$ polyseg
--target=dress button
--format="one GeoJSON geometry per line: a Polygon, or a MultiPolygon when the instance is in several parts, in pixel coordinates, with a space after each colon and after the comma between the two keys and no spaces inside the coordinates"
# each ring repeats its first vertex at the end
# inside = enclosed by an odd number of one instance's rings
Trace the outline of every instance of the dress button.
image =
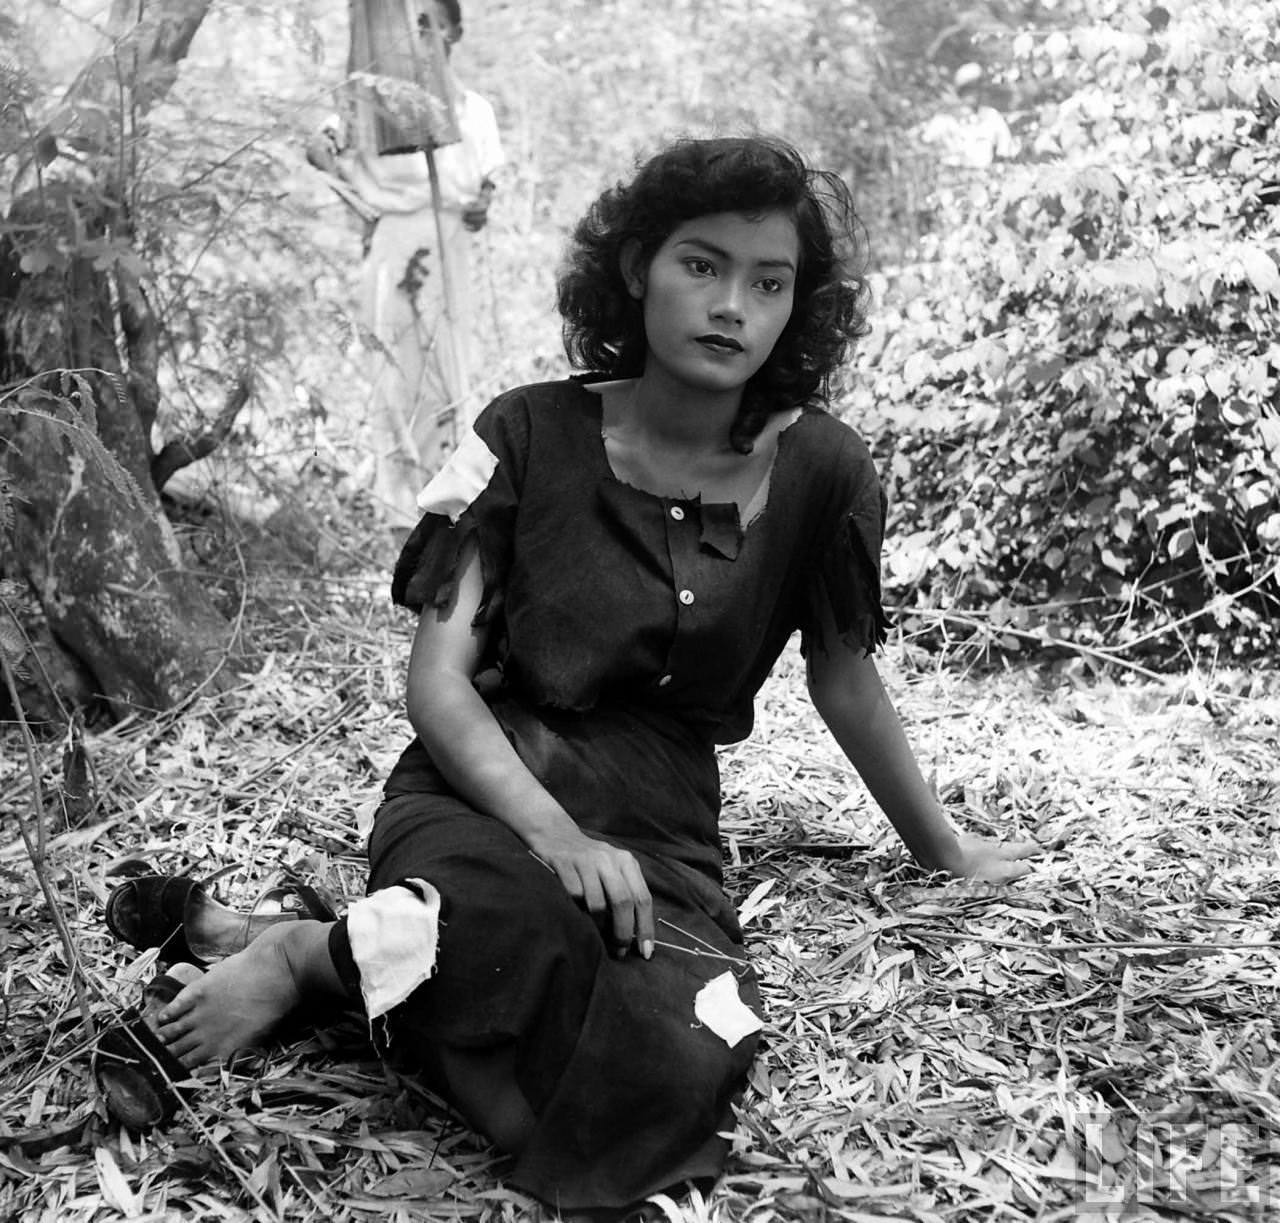
{"type": "Polygon", "coordinates": [[[673,677],[669,674],[664,674],[658,681],[658,687],[667,687],[671,682],[673,677]]]}
{"type": "Polygon", "coordinates": [[[679,602],[686,606],[693,604],[695,600],[695,595],[691,590],[686,589],[679,591],[678,598],[679,602]]]}
{"type": "Polygon", "coordinates": [[[685,517],[685,512],[683,508],[679,506],[672,506],[670,510],[671,518],[677,521],[682,521],[685,517]]]}

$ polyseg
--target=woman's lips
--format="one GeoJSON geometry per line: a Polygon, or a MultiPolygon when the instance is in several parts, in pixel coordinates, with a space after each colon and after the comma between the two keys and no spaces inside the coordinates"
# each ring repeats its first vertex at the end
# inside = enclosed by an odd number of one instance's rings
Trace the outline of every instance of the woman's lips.
{"type": "Polygon", "coordinates": [[[734,338],[715,334],[708,334],[696,337],[696,342],[705,347],[721,353],[739,353],[744,351],[742,344],[734,338]]]}

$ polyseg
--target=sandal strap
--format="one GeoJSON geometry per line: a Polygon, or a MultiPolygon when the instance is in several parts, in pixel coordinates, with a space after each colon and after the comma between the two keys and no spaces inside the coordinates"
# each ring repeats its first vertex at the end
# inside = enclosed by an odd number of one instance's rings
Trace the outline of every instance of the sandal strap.
{"type": "Polygon", "coordinates": [[[137,1008],[131,1007],[122,1014],[119,1021],[100,1035],[93,1054],[93,1073],[109,1109],[123,1123],[136,1127],[143,1119],[123,1113],[113,1108],[113,1094],[104,1088],[104,1076],[123,1071],[138,1076],[154,1095],[161,1112],[149,1124],[163,1124],[175,1115],[181,1098],[190,1093],[190,1073],[147,1025],[137,1008]]]}
{"type": "Polygon", "coordinates": [[[103,1032],[98,1041],[96,1054],[146,1066],[154,1073],[161,1073],[175,1086],[190,1079],[190,1073],[146,1023],[137,1007],[130,1007],[121,1016],[118,1022],[103,1032]]]}
{"type": "Polygon", "coordinates": [[[185,988],[187,983],[165,972],[156,977],[143,988],[144,1005],[148,1004],[157,1003],[162,1006],[168,1005],[185,988]]]}
{"type": "Polygon", "coordinates": [[[202,886],[188,876],[169,876],[154,874],[130,879],[116,887],[108,898],[105,913],[105,924],[114,935],[139,950],[160,948],[160,958],[171,962],[184,961],[203,966],[204,962],[193,954],[185,939],[184,920],[192,893],[202,886]],[[125,917],[125,898],[132,899],[133,913],[125,917]]]}
{"type": "Polygon", "coordinates": [[[337,915],[333,907],[318,889],[299,880],[291,878],[287,883],[267,890],[259,899],[257,907],[269,900],[282,901],[290,897],[296,898],[300,903],[307,917],[326,922],[337,921],[337,915]]]}
{"type": "MultiPolygon", "coordinates": [[[[170,963],[185,962],[204,968],[210,954],[216,959],[222,953],[215,947],[200,946],[200,952],[195,951],[187,936],[190,919],[199,906],[210,901],[204,885],[187,876],[170,876],[152,874],[127,880],[116,887],[108,898],[104,922],[115,936],[139,950],[159,948],[159,959],[170,963]]],[[[285,883],[263,891],[249,916],[253,916],[269,901],[276,901],[282,910],[329,923],[338,919],[334,906],[318,889],[293,877],[285,883]]]]}

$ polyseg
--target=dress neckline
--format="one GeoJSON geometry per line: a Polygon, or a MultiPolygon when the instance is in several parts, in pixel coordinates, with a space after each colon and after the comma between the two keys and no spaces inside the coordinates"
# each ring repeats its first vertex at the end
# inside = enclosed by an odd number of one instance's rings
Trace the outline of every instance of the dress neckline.
{"type": "Polygon", "coordinates": [[[590,405],[589,419],[597,460],[603,477],[634,492],[662,503],[680,502],[697,505],[707,511],[734,514],[740,531],[744,532],[768,510],[773,477],[784,445],[784,438],[804,413],[802,408],[793,409],[790,418],[776,434],[774,452],[768,467],[756,489],[744,508],[735,501],[704,501],[699,493],[691,497],[669,496],[636,485],[624,479],[615,472],[608,454],[604,430],[604,407],[603,390],[607,382],[588,383],[575,381],[590,405]]]}

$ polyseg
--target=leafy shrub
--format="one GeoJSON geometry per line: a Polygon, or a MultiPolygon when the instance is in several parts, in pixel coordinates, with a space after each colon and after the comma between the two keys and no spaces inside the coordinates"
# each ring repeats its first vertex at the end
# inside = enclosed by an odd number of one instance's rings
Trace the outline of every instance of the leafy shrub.
{"type": "Polygon", "coordinates": [[[1187,0],[1172,11],[1087,0],[1093,23],[1014,40],[1008,73],[1014,81],[1043,80],[1055,96],[1021,123],[1022,153],[984,178],[941,183],[937,199],[940,221],[931,258],[884,281],[885,323],[862,356],[862,379],[848,406],[884,452],[893,508],[885,578],[890,595],[908,606],[979,608],[1028,637],[1066,635],[1111,649],[1199,652],[1222,645],[1240,655],[1280,643],[1280,333],[1276,311],[1280,281],[1280,11],[1264,0],[1187,0]]]}

